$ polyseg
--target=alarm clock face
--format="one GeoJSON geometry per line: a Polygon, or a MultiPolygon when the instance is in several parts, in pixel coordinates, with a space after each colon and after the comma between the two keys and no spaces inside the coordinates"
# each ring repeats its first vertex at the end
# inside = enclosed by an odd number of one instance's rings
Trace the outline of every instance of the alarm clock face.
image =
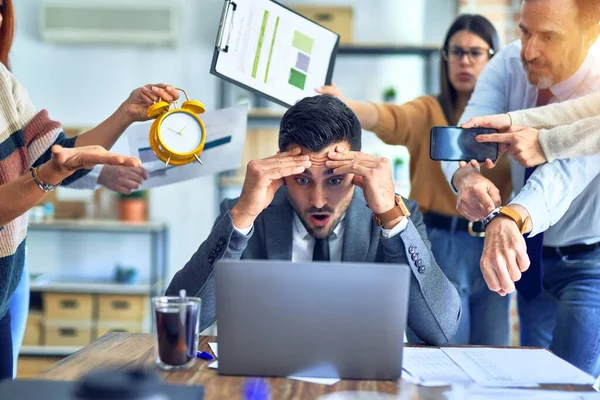
{"type": "Polygon", "coordinates": [[[158,136],[162,145],[169,151],[178,154],[191,154],[197,150],[201,143],[203,135],[202,127],[198,121],[194,116],[184,112],[174,112],[164,117],[158,129],[158,136]]]}

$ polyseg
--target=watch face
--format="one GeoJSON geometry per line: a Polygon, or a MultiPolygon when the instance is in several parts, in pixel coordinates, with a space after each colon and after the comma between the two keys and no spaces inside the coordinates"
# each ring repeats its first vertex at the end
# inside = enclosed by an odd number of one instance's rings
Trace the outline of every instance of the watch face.
{"type": "Polygon", "coordinates": [[[194,152],[199,147],[202,140],[203,134],[202,126],[194,116],[184,112],[174,112],[164,117],[158,129],[158,136],[161,143],[168,151],[179,154],[188,154],[194,152]]]}

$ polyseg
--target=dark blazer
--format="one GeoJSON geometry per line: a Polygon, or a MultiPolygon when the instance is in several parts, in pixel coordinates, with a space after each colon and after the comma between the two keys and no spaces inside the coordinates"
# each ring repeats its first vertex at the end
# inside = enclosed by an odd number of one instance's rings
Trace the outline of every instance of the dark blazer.
{"type": "MultiPolygon", "coordinates": [[[[411,213],[407,228],[399,234],[389,239],[382,237],[381,228],[372,221],[372,212],[367,206],[361,189],[355,187],[355,193],[346,214],[342,251],[342,261],[408,264],[412,271],[409,298],[408,325],[424,343],[440,345],[451,339],[457,330],[461,312],[461,302],[457,291],[438,266],[431,251],[423,219],[415,201],[404,200],[411,213]]],[[[238,200],[225,200],[221,205],[221,214],[217,219],[209,236],[183,268],[174,277],[167,290],[167,295],[177,295],[180,289],[186,289],[188,294],[202,298],[201,329],[208,327],[216,320],[214,262],[219,259],[267,259],[292,260],[293,210],[287,198],[287,190],[283,186],[276,194],[272,203],[255,220],[252,231],[246,236],[237,231],[233,225],[229,211],[238,200]]]]}

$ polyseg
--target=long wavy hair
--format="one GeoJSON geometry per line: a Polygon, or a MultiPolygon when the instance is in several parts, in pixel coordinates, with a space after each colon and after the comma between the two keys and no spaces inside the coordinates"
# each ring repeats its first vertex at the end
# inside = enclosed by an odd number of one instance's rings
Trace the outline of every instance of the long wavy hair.
{"type": "Polygon", "coordinates": [[[0,28],[0,62],[9,68],[9,55],[13,41],[15,26],[15,21],[14,10],[12,0],[4,0],[3,5],[0,9],[0,13],[2,16],[2,24],[0,28]]]}

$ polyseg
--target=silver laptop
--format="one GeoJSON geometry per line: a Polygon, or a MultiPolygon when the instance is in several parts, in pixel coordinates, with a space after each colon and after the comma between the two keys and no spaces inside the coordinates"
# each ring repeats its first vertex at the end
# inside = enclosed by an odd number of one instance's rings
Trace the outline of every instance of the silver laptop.
{"type": "Polygon", "coordinates": [[[221,260],[216,265],[216,301],[219,353],[219,373],[232,375],[321,377],[374,380],[395,380],[401,376],[403,341],[407,317],[409,286],[411,273],[408,265],[356,263],[293,263],[289,261],[265,260],[221,260]]]}

